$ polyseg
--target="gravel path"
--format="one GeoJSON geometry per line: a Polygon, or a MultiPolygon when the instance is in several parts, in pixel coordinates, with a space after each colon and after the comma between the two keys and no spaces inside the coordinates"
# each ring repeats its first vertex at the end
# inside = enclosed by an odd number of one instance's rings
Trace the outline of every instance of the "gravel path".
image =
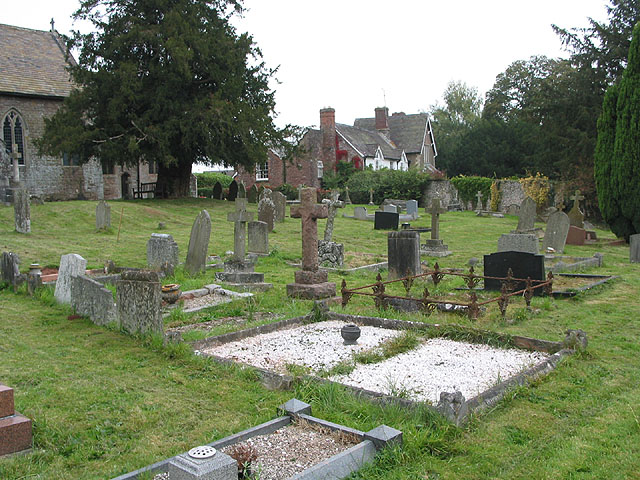
{"type": "MultiPolygon", "coordinates": [[[[350,442],[343,438],[307,426],[291,425],[276,431],[271,434],[254,437],[237,445],[249,445],[256,449],[258,457],[258,468],[260,480],[282,480],[287,479],[353,446],[356,442],[350,442]]],[[[230,454],[233,446],[222,449],[223,453],[230,454]]]]}
{"type": "Polygon", "coordinates": [[[441,338],[427,340],[421,347],[375,364],[360,364],[348,375],[335,376],[330,379],[345,384],[387,394],[402,395],[414,400],[438,403],[440,392],[453,392],[459,389],[467,400],[490,387],[547,358],[548,354],[512,349],[501,349],[479,344],[459,342],[441,338]]]}
{"type": "Polygon", "coordinates": [[[356,345],[344,345],[339,329],[346,324],[341,321],[326,321],[254,336],[238,341],[207,348],[203,352],[230,359],[280,373],[286,373],[286,364],[294,364],[309,367],[313,372],[329,369],[342,361],[350,359],[353,353],[371,349],[381,344],[384,340],[397,336],[400,331],[367,326],[361,326],[361,336],[356,345]]]}

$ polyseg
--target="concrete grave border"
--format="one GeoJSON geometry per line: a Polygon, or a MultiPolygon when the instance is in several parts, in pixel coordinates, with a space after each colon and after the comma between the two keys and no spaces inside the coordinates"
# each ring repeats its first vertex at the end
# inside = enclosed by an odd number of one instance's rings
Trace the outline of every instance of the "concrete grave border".
{"type": "MultiPolygon", "coordinates": [[[[358,430],[311,416],[311,406],[294,398],[279,406],[277,410],[279,417],[256,426],[213,442],[206,445],[217,449],[221,449],[256,436],[270,434],[281,428],[291,424],[299,418],[330,430],[352,435],[360,439],[359,443],[329,458],[290,478],[289,480],[320,480],[329,478],[338,479],[346,477],[374,459],[377,451],[389,445],[396,444],[402,444],[402,432],[386,425],[381,425],[368,432],[358,430]]],[[[175,456],[112,479],[113,480],[129,480],[138,479],[141,474],[151,473],[155,475],[167,472],[171,462],[179,456],[175,456]]]]}
{"type": "Polygon", "coordinates": [[[556,291],[552,292],[553,297],[571,297],[575,296],[579,293],[582,293],[595,287],[618,278],[620,276],[612,275],[582,274],[560,273],[555,276],[562,277],[568,277],[588,279],[594,279],[593,283],[591,283],[582,287],[573,289],[556,291]]]}
{"type": "Polygon", "coordinates": [[[545,270],[549,272],[556,273],[573,271],[583,269],[581,268],[599,267],[603,266],[604,254],[600,253],[596,253],[591,257],[577,257],[565,255],[545,255],[545,270]],[[561,260],[557,263],[547,267],[546,262],[548,260],[561,260]],[[564,263],[565,259],[572,263],[564,263]]]}
{"type": "MultiPolygon", "coordinates": [[[[496,338],[505,342],[509,341],[517,348],[533,351],[539,351],[552,354],[549,358],[469,399],[454,398],[454,394],[443,393],[437,405],[395,397],[339,383],[312,375],[305,375],[300,378],[321,383],[339,385],[356,395],[385,405],[393,404],[408,408],[427,407],[442,415],[457,426],[467,422],[471,414],[489,409],[501,400],[508,391],[518,386],[527,384],[553,370],[562,359],[574,353],[576,348],[567,337],[564,342],[556,342],[527,337],[489,332],[496,338]],[[448,395],[452,398],[442,398],[448,395]]],[[[278,373],[202,352],[206,347],[240,340],[257,335],[313,322],[313,312],[307,315],[269,324],[211,337],[191,343],[197,355],[203,355],[221,363],[234,363],[255,370],[266,388],[277,389],[291,389],[296,379],[292,376],[278,373]]],[[[370,317],[337,313],[328,311],[322,320],[337,320],[369,326],[399,330],[403,329],[420,331],[441,330],[444,336],[447,332],[446,328],[455,328],[481,335],[484,331],[453,325],[431,324],[378,317],[370,317]]]]}

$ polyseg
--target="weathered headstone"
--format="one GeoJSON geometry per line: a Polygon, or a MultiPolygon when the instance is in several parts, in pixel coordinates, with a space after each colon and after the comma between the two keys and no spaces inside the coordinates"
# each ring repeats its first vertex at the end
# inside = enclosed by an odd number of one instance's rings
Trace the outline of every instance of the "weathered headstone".
{"type": "Polygon", "coordinates": [[[3,252],[0,262],[1,262],[0,269],[1,277],[0,281],[9,285],[16,289],[19,284],[21,283],[22,279],[19,269],[20,260],[17,254],[9,252],[3,252]]]}
{"type": "Polygon", "coordinates": [[[630,246],[630,263],[640,263],[640,234],[634,234],[630,236],[629,242],[630,246]]]}
{"type": "Polygon", "coordinates": [[[286,196],[278,191],[274,191],[272,195],[273,196],[273,200],[275,207],[275,222],[281,223],[285,221],[286,211],[286,196]]]}
{"type": "Polygon", "coordinates": [[[195,220],[191,232],[184,270],[191,275],[197,274],[205,270],[207,254],[211,231],[211,220],[207,210],[202,210],[195,220]]]}
{"type": "Polygon", "coordinates": [[[61,257],[59,269],[55,287],[54,296],[59,303],[64,303],[69,304],[71,301],[71,285],[72,277],[85,274],[86,270],[87,260],[77,254],[66,254],[61,257]]]}
{"type": "Polygon", "coordinates": [[[570,225],[566,240],[566,244],[571,245],[584,245],[587,237],[587,233],[585,229],[572,225],[570,225]]]}
{"type": "Polygon", "coordinates": [[[238,183],[235,179],[230,183],[227,198],[228,201],[235,201],[238,195],[238,183]]]}
{"type": "Polygon", "coordinates": [[[550,215],[547,224],[543,244],[543,253],[547,253],[550,247],[556,253],[560,254],[564,252],[564,250],[570,225],[570,219],[563,211],[556,211],[550,215]]]}
{"type": "Polygon", "coordinates": [[[390,280],[404,277],[410,275],[416,275],[421,273],[420,252],[420,232],[406,231],[388,232],[388,266],[389,272],[388,279],[390,280]]]}
{"type": "Polygon", "coordinates": [[[258,197],[258,191],[257,187],[254,183],[247,191],[247,198],[249,203],[257,203],[258,197]]]}
{"type": "Polygon", "coordinates": [[[418,202],[415,200],[408,200],[406,203],[406,211],[407,215],[411,215],[415,219],[419,218],[418,217],[418,202]]]}
{"type": "Polygon", "coordinates": [[[580,190],[576,190],[574,195],[569,198],[574,201],[572,208],[568,214],[570,220],[570,224],[581,229],[585,228],[584,227],[584,215],[580,208],[579,202],[585,198],[584,196],[580,194],[580,190]]]}
{"type": "Polygon", "coordinates": [[[482,200],[483,196],[481,191],[478,191],[476,195],[476,211],[481,211],[483,208],[482,200]]]}
{"type": "Polygon", "coordinates": [[[316,203],[317,196],[315,188],[303,188],[301,192],[301,205],[291,207],[291,214],[292,218],[301,218],[302,226],[302,270],[295,271],[295,282],[287,285],[287,294],[291,297],[307,299],[318,299],[335,296],[335,283],[328,282],[328,276],[326,270],[320,270],[318,266],[318,252],[317,219],[328,217],[328,206],[316,203]]]}
{"type": "Polygon", "coordinates": [[[19,187],[13,190],[14,215],[15,221],[15,230],[19,233],[24,233],[22,234],[30,233],[31,229],[30,218],[30,205],[29,194],[26,188],[19,187]]]}
{"type": "Polygon", "coordinates": [[[80,275],[72,277],[70,286],[71,304],[77,314],[89,317],[92,322],[98,325],[106,325],[113,322],[117,322],[118,316],[117,306],[114,300],[112,292],[102,284],[92,279],[85,275],[80,275]]]}
{"type": "Polygon", "coordinates": [[[526,252],[536,254],[539,252],[538,245],[539,241],[537,235],[533,234],[503,234],[498,240],[498,252],[512,251],[521,252],[526,252]]]}
{"type": "Polygon", "coordinates": [[[212,198],[216,200],[222,200],[223,194],[223,188],[220,182],[218,180],[214,185],[212,193],[212,198]]]}
{"type": "Polygon", "coordinates": [[[358,206],[354,208],[354,218],[361,220],[367,220],[367,212],[366,207],[362,207],[358,206]]]}
{"type": "Polygon", "coordinates": [[[236,198],[235,203],[235,212],[228,213],[227,220],[234,223],[234,258],[237,260],[244,260],[246,253],[246,240],[245,236],[246,228],[246,223],[253,221],[253,214],[248,212],[247,211],[247,198],[236,198]]]}
{"type": "Polygon", "coordinates": [[[348,205],[352,204],[352,202],[349,195],[349,186],[345,187],[345,195],[344,200],[345,204],[349,204],[348,205]]]}
{"type": "Polygon", "coordinates": [[[265,187],[260,194],[260,198],[258,204],[258,220],[267,223],[269,231],[270,232],[274,231],[275,215],[275,204],[273,200],[272,193],[271,189],[265,187]]]}
{"type": "Polygon", "coordinates": [[[443,241],[439,237],[439,220],[440,214],[445,213],[447,210],[440,205],[440,201],[437,197],[432,200],[431,208],[427,210],[431,215],[431,238],[425,241],[425,243],[420,246],[421,253],[429,256],[442,257],[450,255],[452,252],[448,250],[448,245],[444,244],[443,241]]]}
{"type": "Polygon", "coordinates": [[[319,264],[325,266],[336,268],[342,266],[344,262],[344,245],[332,241],[318,240],[318,250],[319,264]]]}
{"type": "Polygon", "coordinates": [[[374,229],[379,230],[397,230],[399,222],[399,213],[376,211],[374,221],[374,229]]]}
{"type": "Polygon", "coordinates": [[[179,262],[179,250],[178,245],[170,234],[163,234],[153,233],[147,243],[147,265],[153,269],[161,269],[165,270],[170,264],[171,268],[177,266],[179,262]]]}
{"type": "Polygon", "coordinates": [[[369,205],[374,205],[373,198],[373,189],[370,189],[369,192],[369,205]]]}
{"type": "Polygon", "coordinates": [[[535,226],[536,212],[536,203],[531,197],[527,196],[521,204],[519,211],[519,219],[518,224],[516,230],[512,233],[530,233],[534,230],[535,226]]]}
{"type": "MultiPolygon", "coordinates": [[[[484,255],[484,276],[502,278],[506,277],[510,268],[513,274],[513,278],[526,280],[529,276],[532,280],[546,280],[545,276],[544,255],[539,255],[530,253],[522,252],[507,251],[484,255]]],[[[484,290],[501,290],[502,284],[500,280],[486,278],[484,281],[484,290]]],[[[523,289],[526,285],[525,281],[514,282],[514,291],[523,289]]],[[[534,290],[534,295],[542,295],[542,288],[538,288],[534,290]]]]}
{"type": "Polygon", "coordinates": [[[248,224],[248,251],[251,253],[255,253],[265,255],[269,253],[268,240],[268,226],[265,222],[257,221],[250,221],[248,224]]]}
{"type": "Polygon", "coordinates": [[[159,278],[157,272],[137,271],[124,271],[116,284],[118,315],[121,328],[131,334],[141,334],[152,333],[163,334],[164,330],[161,311],[162,294],[159,278]]]}
{"type": "Polygon", "coordinates": [[[381,211],[385,212],[398,213],[398,208],[396,205],[390,204],[386,204],[384,205],[383,206],[383,210],[381,211]]]}
{"type": "Polygon", "coordinates": [[[237,198],[247,198],[247,193],[246,188],[243,182],[241,180],[238,185],[238,191],[237,198]]]}
{"type": "Polygon", "coordinates": [[[334,221],[336,214],[338,208],[344,208],[345,203],[339,200],[339,192],[336,191],[331,193],[331,199],[324,199],[321,203],[328,205],[328,215],[324,233],[324,241],[328,242],[332,241],[332,236],[334,225],[334,221]]]}
{"type": "Polygon", "coordinates": [[[96,207],[96,230],[105,230],[111,228],[111,206],[103,200],[100,200],[96,207]]]}

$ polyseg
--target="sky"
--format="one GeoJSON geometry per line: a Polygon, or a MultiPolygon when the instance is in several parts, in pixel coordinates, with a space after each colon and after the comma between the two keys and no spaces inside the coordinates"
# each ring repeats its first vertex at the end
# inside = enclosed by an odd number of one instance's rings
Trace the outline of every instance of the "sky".
{"type": "MultiPolygon", "coordinates": [[[[442,95],[450,81],[462,81],[483,95],[492,87],[496,77],[514,61],[527,59],[534,55],[567,56],[550,24],[567,28],[588,26],[588,17],[601,21],[606,19],[606,0],[453,0],[445,1],[423,0],[325,0],[318,2],[299,0],[246,0],[244,18],[233,21],[239,32],[249,31],[262,52],[266,65],[271,68],[279,67],[273,87],[276,91],[276,123],[281,126],[290,123],[302,126],[318,126],[320,108],[334,107],[337,123],[352,124],[356,117],[373,117],[375,107],[387,106],[390,112],[416,113],[427,111],[436,103],[442,103],[442,95]]],[[[86,31],[91,25],[72,23],[71,16],[79,4],[78,0],[22,0],[16,3],[5,0],[0,12],[0,23],[41,30],[49,30],[51,17],[60,33],[68,34],[72,28],[86,31]]]]}

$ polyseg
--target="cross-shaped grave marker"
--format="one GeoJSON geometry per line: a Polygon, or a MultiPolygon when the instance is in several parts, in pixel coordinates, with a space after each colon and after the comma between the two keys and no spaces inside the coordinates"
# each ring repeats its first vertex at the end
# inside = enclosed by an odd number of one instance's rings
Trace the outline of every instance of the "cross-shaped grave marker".
{"type": "Polygon", "coordinates": [[[12,145],[12,151],[9,155],[12,160],[13,168],[13,174],[14,180],[17,184],[19,181],[19,161],[22,157],[22,154],[19,152],[17,143],[12,145]]]}
{"type": "Polygon", "coordinates": [[[248,212],[247,211],[247,198],[242,198],[236,197],[235,202],[235,212],[228,213],[227,220],[234,223],[234,257],[238,260],[244,260],[246,252],[246,223],[253,220],[253,214],[248,212]]]}
{"type": "Polygon", "coordinates": [[[447,211],[440,206],[440,201],[437,197],[432,200],[431,210],[430,208],[429,212],[431,215],[431,239],[435,240],[439,239],[439,215],[447,211]]]}
{"type": "Polygon", "coordinates": [[[576,190],[574,195],[569,198],[574,201],[572,208],[568,214],[572,225],[583,229],[584,223],[584,215],[579,206],[579,202],[585,198],[584,196],[580,194],[580,190],[576,190]]]}
{"type": "Polygon", "coordinates": [[[478,191],[476,195],[477,200],[476,211],[481,211],[482,209],[482,195],[481,191],[478,191]]]}
{"type": "Polygon", "coordinates": [[[331,199],[324,199],[321,203],[328,205],[328,215],[324,233],[324,241],[332,241],[332,234],[334,225],[334,221],[336,214],[338,208],[344,208],[345,204],[343,201],[339,201],[339,192],[335,191],[331,193],[331,199]]]}
{"type": "Polygon", "coordinates": [[[302,218],[302,266],[303,270],[316,272],[318,269],[318,248],[317,225],[317,218],[328,218],[328,209],[327,205],[316,204],[316,192],[315,188],[304,188],[300,190],[301,194],[301,205],[291,206],[291,218],[302,218]]]}

